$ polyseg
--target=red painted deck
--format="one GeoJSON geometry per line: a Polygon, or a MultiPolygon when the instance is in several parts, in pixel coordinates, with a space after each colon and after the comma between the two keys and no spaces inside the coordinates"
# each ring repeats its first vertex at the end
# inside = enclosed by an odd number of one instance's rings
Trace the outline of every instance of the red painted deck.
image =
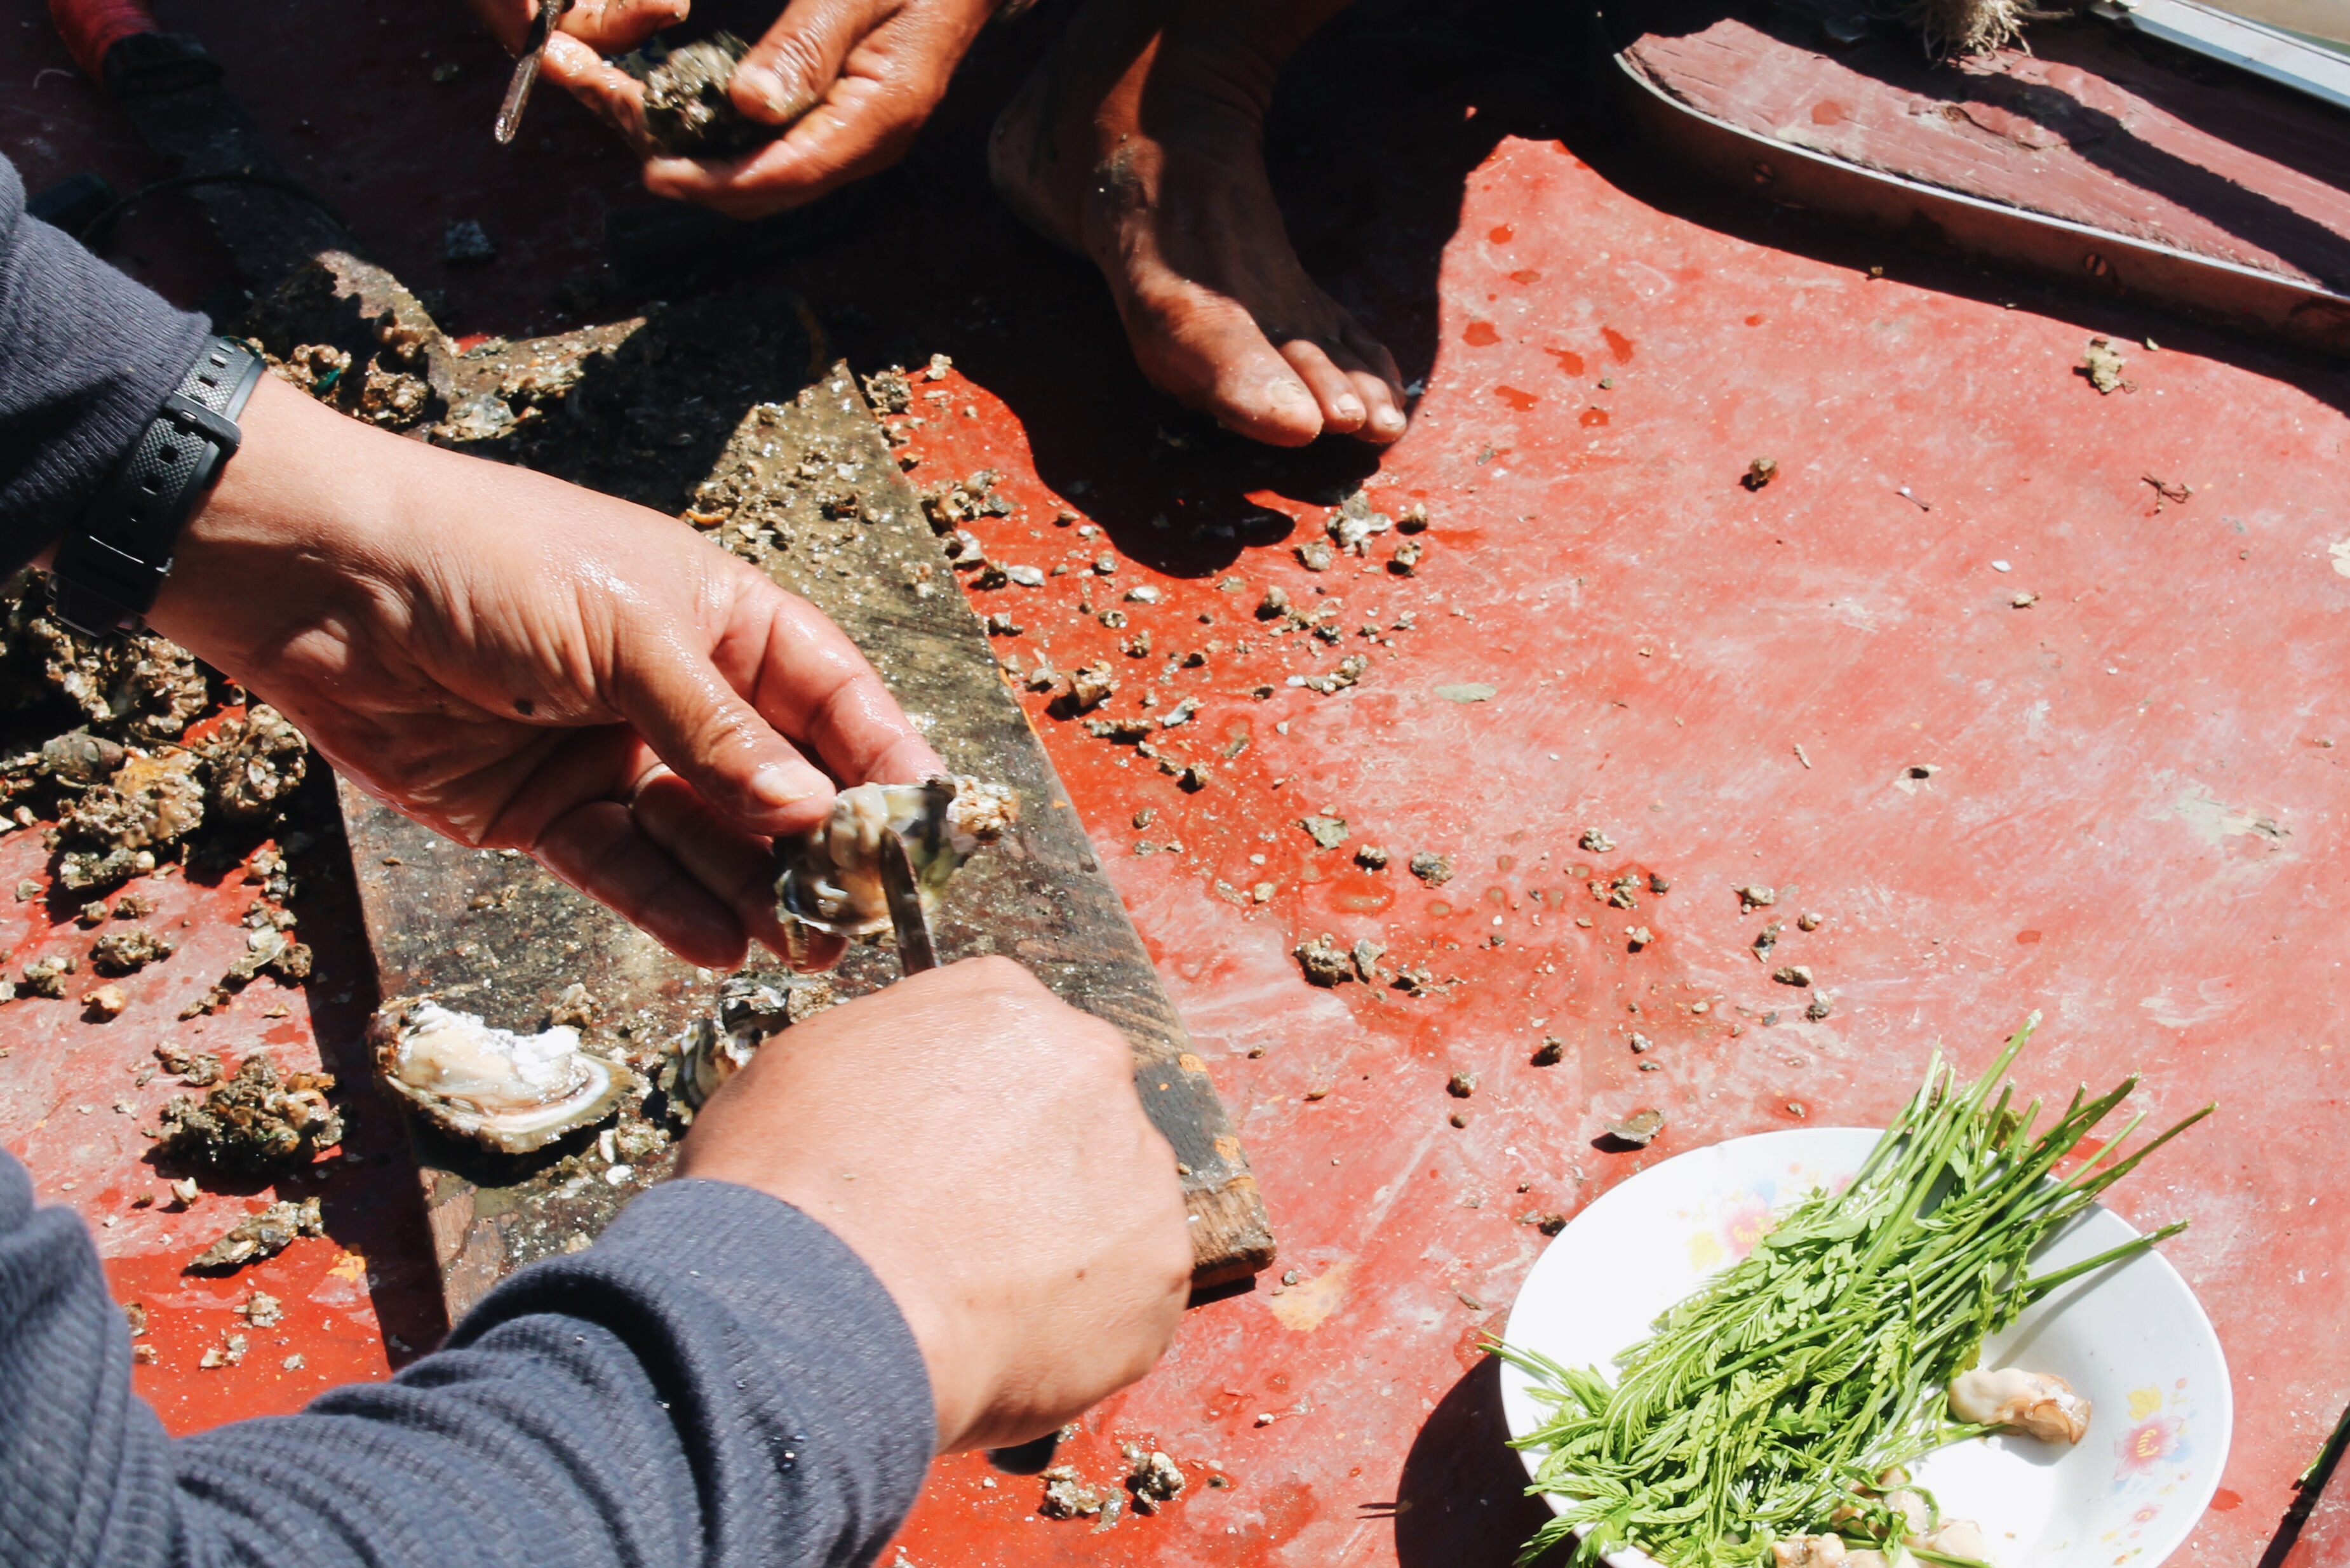
{"type": "MultiPolygon", "coordinates": [[[[948,351],[957,366],[915,441],[917,480],[998,467],[1019,512],[979,526],[992,558],[1046,566],[1115,551],[1115,583],[1166,589],[1116,632],[1076,612],[1082,573],[996,594],[1024,628],[1006,657],[1111,658],[1129,671],[1114,708],[1198,696],[1190,744],[1214,776],[1196,796],[1076,726],[1035,716],[1243,1129],[1286,1253],[1255,1292],[1196,1309],[1162,1368],[1094,1414],[1065,1456],[1107,1482],[1123,1439],[1167,1449],[1194,1483],[1169,1511],[1103,1532],[1035,1518],[1034,1482],[947,1460],[899,1541],[910,1563],[1502,1564],[1531,1525],[1479,1349],[1544,1241],[1523,1214],[1568,1213],[1643,1164],[1712,1139],[1782,1126],[1874,1123],[1905,1096],[1934,1041],[1972,1064],[2032,1008],[2048,1016],[2027,1086],[2053,1092],[2137,1071],[2158,1119],[2216,1098],[2220,1113],[2116,1194],[2134,1221],[2196,1220],[2168,1251],[2212,1313],[2234,1368],[2238,1426],[2222,1491],[2179,1562],[2251,1568],[2350,1393],[2343,984],[2350,525],[2338,503],[2350,384],[2332,364],[1844,238],[1691,186],[1568,121],[1574,80],[1521,38],[1527,16],[1497,9],[1428,23],[1383,10],[1315,47],[1278,110],[1274,157],[1307,258],[1427,381],[1416,430],[1389,453],[1262,454],[1171,416],[1140,389],[1087,274],[1024,236],[984,192],[977,134],[1031,43],[991,40],[910,165],[779,266],[863,365],[948,351]],[[1386,512],[1421,502],[1433,520],[1417,576],[1386,570],[1394,535],[1315,576],[1291,554],[1355,482],[1386,512]],[[1779,944],[1835,1002],[1822,1023],[1756,961],[1734,887],[1760,881],[1825,921],[1779,944]],[[1326,930],[1435,971],[1435,995],[1305,985],[1289,950],[1326,930]],[[1272,584],[1340,629],[1338,645],[1272,636],[1250,611],[1272,584]],[[2101,397],[2073,369],[2092,333],[2127,339],[2129,391],[2101,397]],[[1642,1106],[1669,1118],[1650,1151],[1603,1153],[1600,1123],[1642,1106]],[[1595,901],[1587,881],[1631,870],[1670,881],[1627,913],[1595,901]],[[1191,533],[1268,509],[1295,521],[1277,543],[1191,533]],[[1361,685],[1326,698],[1284,682],[1367,654],[1361,685]],[[1326,809],[1348,819],[1347,844],[1319,851],[1295,822],[1326,809]],[[1429,888],[1402,868],[1421,849],[1451,857],[1455,877],[1429,888]],[[1782,476],[1757,495],[1736,483],[1764,454],[1782,476]],[[1198,649],[1209,662],[1158,681],[1167,652],[1198,649]],[[1363,843],[1394,853],[1383,874],[1350,863],[1363,843]],[[1528,1064],[1545,1033],[1566,1042],[1560,1065],[1528,1064]],[[1107,541],[1051,522],[1068,505],[1107,541]]],[[[416,1344],[414,1284],[431,1259],[383,1118],[361,1094],[360,1161],[328,1179],[330,1241],[303,1241],[252,1277],[294,1309],[279,1333],[311,1366],[194,1369],[247,1283],[185,1285],[171,1271],[242,1199],[209,1199],[200,1220],[124,1216],[140,1142],[107,1105],[198,975],[177,960],[148,973],[170,997],[101,1027],[41,1001],[0,1009],[0,1137],[95,1224],[124,1295],[149,1292],[161,1358],[140,1377],[178,1428],[295,1405],[329,1377],[380,1373],[385,1329],[416,1344]]],[[[447,288],[455,326],[518,335],[552,322],[553,268],[442,275],[429,257],[448,218],[509,213],[561,233],[628,193],[617,160],[595,161],[554,199],[540,153],[496,162],[481,75],[436,89],[416,51],[491,57],[446,16],[359,72],[371,105],[296,140],[356,46],[309,13],[273,6],[239,16],[189,10],[268,130],[316,153],[362,237],[411,282],[447,288]],[[463,95],[455,140],[441,140],[371,95],[463,95]],[[244,88],[299,50],[307,65],[277,99],[244,88]]],[[[244,1048],[276,1029],[346,1060],[369,995],[354,941],[278,1021],[260,983],[205,1035],[244,1048]]],[[[53,118],[0,111],[0,134],[36,189],[117,133],[79,86],[49,78],[53,118]]],[[[83,939],[18,904],[7,962],[83,939]]],[[[344,887],[312,875],[306,940],[352,920],[344,887]]],[[[187,897],[201,932],[243,910],[234,890],[187,897]]],[[[591,133],[556,105],[528,132],[586,149],[591,133]]],[[[39,858],[23,835],[0,846],[2,884],[39,858]]]]}

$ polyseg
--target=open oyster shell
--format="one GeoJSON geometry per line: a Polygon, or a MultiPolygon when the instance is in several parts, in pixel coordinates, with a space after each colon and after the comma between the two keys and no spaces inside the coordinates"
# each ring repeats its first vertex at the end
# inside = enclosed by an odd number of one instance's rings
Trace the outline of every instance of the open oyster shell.
{"type": "Polygon", "coordinates": [[[612,1114],[630,1083],[624,1069],[581,1050],[578,1031],[563,1023],[528,1036],[488,1026],[479,1016],[451,1011],[427,999],[407,998],[385,1004],[369,1026],[380,1083],[442,1130],[496,1152],[524,1154],[612,1114]]]}
{"type": "Polygon", "coordinates": [[[935,917],[951,877],[980,846],[999,840],[1016,821],[1019,796],[1010,788],[962,775],[937,775],[918,784],[861,784],[840,792],[827,820],[804,836],[777,842],[779,909],[785,922],[853,939],[873,939],[892,929],[877,860],[882,831],[894,828],[905,840],[924,910],[935,917]]]}

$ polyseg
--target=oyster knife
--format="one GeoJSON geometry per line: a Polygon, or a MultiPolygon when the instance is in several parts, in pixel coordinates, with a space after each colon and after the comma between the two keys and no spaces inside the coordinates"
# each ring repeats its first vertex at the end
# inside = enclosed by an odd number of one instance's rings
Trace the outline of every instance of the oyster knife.
{"type": "Polygon", "coordinates": [[[904,974],[910,975],[937,967],[936,950],[904,840],[894,829],[883,829],[879,846],[878,865],[904,974]]]}
{"type": "Polygon", "coordinates": [[[573,0],[542,0],[533,19],[494,126],[494,138],[499,145],[510,144],[518,131],[520,121],[539,72],[548,40],[559,18],[571,8],[573,0]]]}

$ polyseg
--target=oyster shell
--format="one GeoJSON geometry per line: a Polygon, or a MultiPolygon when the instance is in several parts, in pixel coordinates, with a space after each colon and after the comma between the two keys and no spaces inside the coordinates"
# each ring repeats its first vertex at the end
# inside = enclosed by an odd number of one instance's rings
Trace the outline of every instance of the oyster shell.
{"type": "Polygon", "coordinates": [[[762,1040],[760,1036],[738,1033],[723,1029],[717,1021],[705,1016],[692,1020],[671,1048],[657,1082],[684,1120],[690,1120],[727,1079],[749,1063],[762,1040]]]}
{"type": "Polygon", "coordinates": [[[644,82],[642,122],[647,138],[668,155],[703,158],[732,156],[745,152],[778,136],[784,127],[751,119],[735,108],[728,91],[733,74],[750,47],[738,36],[722,30],[707,39],[671,49],[656,63],[642,50],[622,61],[622,67],[644,82]]]}
{"type": "Polygon", "coordinates": [[[935,917],[951,877],[979,846],[1000,839],[1017,819],[1018,795],[1007,787],[963,775],[937,775],[918,784],[861,784],[840,792],[827,820],[803,836],[777,842],[779,910],[785,923],[854,939],[873,939],[892,929],[877,859],[883,829],[894,829],[904,838],[925,913],[935,917]]]}
{"type": "Polygon", "coordinates": [[[428,1000],[410,998],[386,1004],[369,1027],[380,1084],[443,1130],[499,1153],[520,1154],[538,1148],[570,1131],[603,1119],[616,1110],[629,1082],[623,1068],[581,1050],[577,1030],[559,1023],[534,1035],[492,1028],[477,1016],[452,1011],[428,1000]]]}
{"type": "Polygon", "coordinates": [[[203,1250],[187,1266],[190,1272],[233,1272],[247,1262],[274,1256],[300,1236],[324,1236],[320,1199],[314,1196],[299,1201],[279,1200],[245,1218],[203,1250]]]}
{"type": "Polygon", "coordinates": [[[765,977],[737,975],[722,982],[719,1018],[697,1017],[671,1047],[657,1082],[682,1119],[689,1121],[727,1079],[748,1064],[766,1038],[842,1001],[827,977],[820,975],[765,977]]]}

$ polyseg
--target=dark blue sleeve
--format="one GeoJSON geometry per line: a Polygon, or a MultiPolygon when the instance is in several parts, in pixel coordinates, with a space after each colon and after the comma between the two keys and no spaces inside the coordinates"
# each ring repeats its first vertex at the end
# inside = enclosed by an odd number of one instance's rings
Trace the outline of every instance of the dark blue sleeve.
{"type": "Polygon", "coordinates": [[[30,560],[82,514],[104,480],[194,361],[210,327],[203,317],[176,309],[51,226],[25,213],[25,190],[14,165],[0,157],[0,577],[30,560]]]}
{"type": "Polygon", "coordinates": [[[387,1383],[334,1389],[299,1415],[243,1422],[173,1442],[130,1386],[130,1341],[81,1221],[62,1208],[36,1209],[24,1168],[0,1153],[0,1563],[60,1568],[301,1563],[304,1568],[522,1568],[683,1565],[847,1568],[870,1561],[913,1502],[934,1444],[933,1405],[918,1347],[886,1291],[843,1242],[795,1209],[748,1189],[707,1181],[672,1181],[637,1199],[589,1251],[521,1270],[462,1322],[445,1346],[387,1383]]]}

